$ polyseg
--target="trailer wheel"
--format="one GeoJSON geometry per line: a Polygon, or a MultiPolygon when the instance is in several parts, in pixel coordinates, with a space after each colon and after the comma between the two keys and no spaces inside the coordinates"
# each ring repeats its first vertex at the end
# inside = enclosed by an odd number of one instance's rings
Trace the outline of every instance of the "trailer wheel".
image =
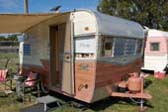
{"type": "Polygon", "coordinates": [[[49,91],[47,87],[45,87],[45,86],[42,82],[41,80],[40,86],[42,93],[47,94],[49,93],[49,91]]]}

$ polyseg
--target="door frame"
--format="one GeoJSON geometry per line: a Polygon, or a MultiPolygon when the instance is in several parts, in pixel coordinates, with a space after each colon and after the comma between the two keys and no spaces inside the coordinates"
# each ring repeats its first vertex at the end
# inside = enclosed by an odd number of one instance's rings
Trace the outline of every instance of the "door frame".
{"type": "MultiPolygon", "coordinates": [[[[54,63],[54,67],[55,66],[55,62],[53,61],[55,61],[53,55],[53,48],[54,50],[53,45],[54,44],[56,43],[52,41],[55,39],[53,39],[54,37],[52,33],[54,33],[52,30],[55,28],[57,28],[58,31],[58,25],[60,24],[53,24],[55,25],[50,25],[49,28],[49,37],[50,51],[50,68],[49,81],[49,88],[52,89],[57,87],[53,86],[52,82],[52,78],[51,75],[53,75],[55,73],[53,67],[52,67],[54,63]]],[[[57,61],[59,62],[59,57],[57,61]]],[[[59,72],[58,75],[60,75],[59,72]]],[[[57,36],[56,38],[58,38],[57,36]]]]}
{"type": "MultiPolygon", "coordinates": [[[[61,24],[65,24],[65,37],[64,42],[65,42],[67,30],[67,27],[71,28],[70,29],[70,35],[69,33],[70,39],[70,53],[69,51],[70,55],[70,74],[71,86],[70,84],[71,91],[70,93],[65,91],[62,91],[62,88],[58,88],[60,89],[56,88],[57,93],[58,92],[65,93],[71,96],[75,95],[75,80],[74,65],[74,38],[73,40],[74,35],[73,30],[74,32],[73,26],[73,22],[69,20],[68,23],[66,22],[58,24],[54,24],[49,26],[49,35],[50,33],[49,38],[50,50],[50,72],[49,76],[50,74],[49,78],[50,76],[49,81],[49,86],[52,91],[53,89],[53,88],[51,80],[51,76],[53,73],[52,74],[53,69],[52,71],[53,68],[51,66],[52,66],[54,62],[52,62],[53,57],[52,52],[53,47],[51,43],[52,39],[50,38],[52,38],[51,33],[51,27],[58,26],[61,24]]],[[[59,75],[63,76],[64,56],[66,53],[66,51],[64,51],[63,54],[62,70],[62,74],[59,75]]],[[[60,82],[61,84],[62,86],[62,82],[60,82]]],[[[62,77],[61,80],[63,80],[62,77]]],[[[65,48],[65,45],[64,46],[65,48]]]]}

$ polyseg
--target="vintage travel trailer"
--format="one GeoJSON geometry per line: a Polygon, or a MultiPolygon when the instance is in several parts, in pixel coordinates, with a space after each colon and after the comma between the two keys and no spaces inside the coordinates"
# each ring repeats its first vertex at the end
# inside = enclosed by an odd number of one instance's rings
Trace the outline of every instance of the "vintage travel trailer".
{"type": "Polygon", "coordinates": [[[163,72],[166,67],[166,66],[168,63],[168,32],[166,32],[154,29],[149,29],[148,32],[146,44],[145,50],[144,61],[144,68],[143,66],[142,70],[146,70],[156,72],[163,72]]]}
{"type": "MultiPolygon", "coordinates": [[[[106,15],[101,13],[88,10],[79,10],[75,11],[62,13],[48,14],[11,15],[1,15],[0,19],[7,16],[11,19],[16,21],[16,23],[11,22],[4,19],[0,21],[0,25],[4,25],[0,30],[0,32],[20,32],[24,33],[24,39],[20,45],[20,69],[22,70],[23,74],[29,71],[33,71],[38,73],[43,77],[43,82],[48,89],[74,98],[84,102],[91,103],[99,100],[109,96],[116,96],[119,94],[112,94],[116,89],[115,85],[126,78],[129,73],[139,72],[143,62],[142,55],[143,57],[143,52],[145,33],[143,27],[139,24],[135,22],[123,19],[116,17],[106,15]],[[5,21],[8,25],[8,30],[6,26],[5,28],[5,21]]],[[[148,98],[138,95],[133,97],[140,98],[148,98]]],[[[131,97],[128,94],[127,97],[131,97]]]]}

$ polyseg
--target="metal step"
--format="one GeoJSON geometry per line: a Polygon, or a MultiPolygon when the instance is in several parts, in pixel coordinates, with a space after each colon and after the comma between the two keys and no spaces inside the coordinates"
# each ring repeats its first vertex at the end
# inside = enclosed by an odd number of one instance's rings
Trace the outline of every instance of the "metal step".
{"type": "Polygon", "coordinates": [[[47,104],[54,103],[55,102],[59,102],[59,99],[56,98],[52,96],[48,95],[46,96],[38,97],[37,100],[38,103],[40,103],[44,104],[44,111],[46,112],[47,110],[47,104]]]}

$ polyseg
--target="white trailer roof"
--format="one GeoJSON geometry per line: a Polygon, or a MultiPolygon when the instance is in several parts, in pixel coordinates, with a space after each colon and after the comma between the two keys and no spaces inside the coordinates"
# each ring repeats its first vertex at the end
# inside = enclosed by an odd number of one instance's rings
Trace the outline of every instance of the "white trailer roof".
{"type": "Polygon", "coordinates": [[[136,22],[131,21],[117,17],[106,15],[99,12],[93,12],[97,20],[98,26],[98,33],[104,35],[122,36],[125,37],[133,37],[144,38],[145,34],[144,35],[144,30],[141,25],[136,22]]]}
{"type": "Polygon", "coordinates": [[[163,31],[154,29],[148,29],[148,37],[168,37],[168,32],[163,31]]]}

